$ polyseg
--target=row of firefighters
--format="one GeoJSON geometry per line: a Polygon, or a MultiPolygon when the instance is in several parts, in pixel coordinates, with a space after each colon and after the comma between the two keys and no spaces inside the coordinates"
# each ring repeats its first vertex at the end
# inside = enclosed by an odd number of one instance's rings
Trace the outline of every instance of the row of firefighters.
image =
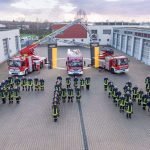
{"type": "Polygon", "coordinates": [[[8,79],[4,80],[0,83],[0,99],[1,99],[3,104],[5,104],[7,100],[9,100],[9,104],[12,104],[15,99],[17,104],[18,103],[19,105],[21,98],[20,93],[22,87],[22,91],[26,90],[27,91],[31,91],[29,90],[33,91],[33,89],[36,91],[40,91],[38,90],[44,91],[44,79],[40,79],[36,78],[32,79],[33,78],[28,78],[22,77],[24,78],[12,77],[8,77],[8,79]]]}
{"type": "Polygon", "coordinates": [[[54,89],[54,94],[52,106],[52,115],[54,119],[54,121],[58,121],[57,120],[59,116],[59,111],[60,113],[59,106],[61,99],[63,103],[65,103],[67,98],[68,102],[73,102],[74,97],[74,93],[76,96],[76,101],[79,102],[80,102],[81,96],[81,89],[82,91],[85,87],[88,91],[90,87],[90,77],[82,78],[79,79],[78,77],[74,77],[74,78],[73,82],[71,80],[71,78],[69,77],[66,78],[66,88],[62,86],[62,78],[61,76],[57,77],[57,79],[54,89]],[[72,83],[74,84],[73,85],[73,86],[72,87],[72,83]],[[75,88],[71,88],[73,87],[74,87],[75,88]]]}
{"type": "Polygon", "coordinates": [[[107,91],[108,91],[108,96],[113,98],[113,102],[120,108],[120,112],[125,112],[126,110],[126,116],[127,118],[131,118],[131,116],[133,113],[133,102],[137,102],[139,104],[137,105],[142,105],[143,110],[146,110],[147,106],[149,112],[150,104],[149,98],[150,94],[150,77],[149,80],[145,79],[146,86],[146,90],[147,92],[145,95],[144,92],[142,90],[138,90],[138,87],[136,86],[132,87],[132,83],[130,81],[126,83],[123,89],[124,93],[123,95],[120,90],[107,78],[104,78],[104,90],[107,91]]]}

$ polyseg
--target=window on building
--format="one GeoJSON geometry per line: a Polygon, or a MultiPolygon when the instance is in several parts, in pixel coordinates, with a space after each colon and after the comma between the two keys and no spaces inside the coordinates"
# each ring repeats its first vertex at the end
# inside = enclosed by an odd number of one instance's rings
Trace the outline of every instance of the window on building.
{"type": "Polygon", "coordinates": [[[109,39],[106,40],[109,42],[109,39]]]}
{"type": "Polygon", "coordinates": [[[97,40],[97,35],[98,37],[97,33],[97,30],[91,30],[91,34],[92,40],[97,40]]]}
{"type": "Polygon", "coordinates": [[[9,52],[8,45],[8,39],[3,39],[3,42],[4,54],[7,55],[9,54],[8,50],[9,52]]]}
{"type": "Polygon", "coordinates": [[[101,41],[101,39],[98,40],[101,41]]]}
{"type": "Polygon", "coordinates": [[[19,51],[19,37],[17,36],[15,36],[15,38],[16,50],[19,51]]]}
{"type": "Polygon", "coordinates": [[[109,29],[105,29],[104,31],[103,29],[103,34],[111,34],[111,30],[109,29]]]}
{"type": "Polygon", "coordinates": [[[85,39],[81,39],[82,43],[84,40],[85,39]]]}

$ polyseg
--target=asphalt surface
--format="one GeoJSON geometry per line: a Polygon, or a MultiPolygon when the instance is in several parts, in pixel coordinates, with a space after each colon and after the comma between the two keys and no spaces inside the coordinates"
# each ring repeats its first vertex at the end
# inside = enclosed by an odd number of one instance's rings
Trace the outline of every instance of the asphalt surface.
{"type": "MultiPolygon", "coordinates": [[[[22,99],[20,104],[6,104],[4,105],[0,104],[0,148],[3,150],[82,150],[86,149],[93,150],[150,150],[150,113],[142,110],[142,108],[135,103],[134,106],[134,113],[132,119],[127,120],[125,114],[121,114],[118,109],[108,97],[107,93],[103,89],[103,78],[107,76],[111,80],[112,80],[121,91],[125,83],[130,80],[135,85],[144,90],[144,80],[147,75],[149,75],[149,67],[131,57],[128,56],[130,60],[130,71],[126,74],[115,75],[103,70],[100,72],[93,68],[84,70],[84,74],[83,77],[87,76],[91,76],[91,87],[89,91],[83,90],[80,107],[77,102],[60,104],[60,116],[57,123],[54,122],[51,115],[51,105],[56,78],[59,74],[65,79],[67,75],[65,68],[65,60],[67,48],[61,46],[58,50],[58,61],[58,69],[48,70],[46,66],[40,73],[36,72],[28,76],[35,77],[44,78],[46,82],[45,92],[21,92],[22,99]],[[85,147],[84,135],[85,133],[86,137],[87,147],[85,147]]],[[[7,66],[5,63],[0,66],[0,80],[5,79],[8,75],[7,70],[7,66]]],[[[41,47],[37,49],[37,53],[43,56],[47,56],[47,47],[41,47]]],[[[80,48],[85,58],[89,58],[90,56],[90,52],[88,48],[80,48]]],[[[86,63],[87,65],[90,61],[86,59],[86,63]]],[[[63,79],[63,86],[65,83],[63,79]]]]}

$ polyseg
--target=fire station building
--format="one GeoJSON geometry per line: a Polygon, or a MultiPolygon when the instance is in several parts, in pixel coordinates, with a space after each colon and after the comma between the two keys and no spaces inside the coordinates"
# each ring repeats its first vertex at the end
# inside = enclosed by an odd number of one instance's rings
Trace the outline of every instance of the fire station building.
{"type": "Polygon", "coordinates": [[[14,55],[21,49],[20,40],[20,34],[19,29],[13,29],[9,30],[5,29],[0,29],[0,63],[4,62],[5,61],[10,57],[14,55]]]}
{"type": "Polygon", "coordinates": [[[148,28],[142,28],[128,27],[124,27],[122,28],[115,28],[113,29],[112,42],[112,46],[118,50],[123,52],[131,56],[132,56],[148,65],[150,65],[150,29],[148,28]]]}

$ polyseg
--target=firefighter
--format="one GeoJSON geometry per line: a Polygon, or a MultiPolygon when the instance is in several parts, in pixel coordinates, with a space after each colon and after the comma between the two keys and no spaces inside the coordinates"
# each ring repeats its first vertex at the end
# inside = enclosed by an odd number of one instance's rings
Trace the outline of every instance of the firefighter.
{"type": "Polygon", "coordinates": [[[143,94],[142,98],[143,110],[146,110],[146,107],[148,102],[148,98],[149,98],[147,94],[143,94]]]}
{"type": "Polygon", "coordinates": [[[34,83],[35,91],[39,91],[39,79],[36,77],[35,76],[34,83]]]}
{"type": "Polygon", "coordinates": [[[78,79],[75,75],[74,80],[74,85],[75,91],[78,86],[78,79]]]}
{"type": "Polygon", "coordinates": [[[65,103],[66,102],[67,92],[66,88],[62,88],[62,92],[61,95],[63,103],[65,103]]]}
{"type": "Polygon", "coordinates": [[[86,77],[85,80],[85,85],[87,90],[89,90],[90,86],[90,79],[91,81],[90,77],[86,77]]]}
{"type": "Polygon", "coordinates": [[[132,98],[133,102],[135,102],[138,94],[138,87],[136,86],[132,88],[132,98]]]}
{"type": "Polygon", "coordinates": [[[109,81],[108,84],[108,96],[110,99],[111,92],[112,82],[109,81]]]}
{"type": "Polygon", "coordinates": [[[126,84],[123,89],[124,91],[125,94],[128,90],[128,86],[126,84]]]}
{"type": "Polygon", "coordinates": [[[76,90],[76,98],[77,102],[80,102],[81,96],[81,89],[78,87],[76,90]]]}
{"type": "Polygon", "coordinates": [[[54,96],[53,101],[57,101],[57,104],[61,104],[60,103],[61,98],[58,91],[56,89],[54,92],[54,96]]]}
{"type": "Polygon", "coordinates": [[[44,83],[45,83],[44,79],[40,79],[39,82],[40,90],[43,91],[44,91],[44,83]]]}
{"type": "Polygon", "coordinates": [[[126,84],[130,90],[132,88],[132,84],[131,81],[128,81],[126,84]]]}
{"type": "Polygon", "coordinates": [[[141,105],[142,99],[142,97],[144,93],[141,89],[138,93],[138,98],[137,96],[138,101],[138,105],[141,105]]]}
{"type": "Polygon", "coordinates": [[[25,88],[27,92],[27,80],[24,76],[21,80],[22,89],[24,92],[25,88]]]}
{"type": "Polygon", "coordinates": [[[9,104],[13,104],[14,93],[14,89],[13,88],[9,88],[8,90],[8,94],[7,95],[9,100],[9,104]]]}
{"type": "Polygon", "coordinates": [[[130,92],[127,91],[124,95],[125,99],[125,109],[127,109],[128,104],[131,99],[131,95],[130,92]]]}
{"type": "Polygon", "coordinates": [[[0,97],[2,101],[3,104],[7,103],[6,102],[6,97],[7,99],[6,94],[6,93],[4,89],[0,88],[0,97]]]}
{"type": "Polygon", "coordinates": [[[28,85],[27,83],[28,87],[28,91],[30,91],[30,88],[32,92],[33,90],[33,79],[29,77],[29,79],[27,81],[28,85]]]}
{"type": "Polygon", "coordinates": [[[63,77],[59,76],[57,77],[57,81],[58,81],[62,82],[62,78],[63,77]]]}
{"type": "Polygon", "coordinates": [[[15,85],[18,89],[20,92],[20,86],[21,82],[19,78],[17,76],[14,80],[15,85]]]}
{"type": "Polygon", "coordinates": [[[19,104],[20,102],[21,97],[20,97],[19,93],[20,93],[18,88],[14,88],[13,92],[13,96],[15,100],[16,98],[16,103],[19,104]]]}
{"type": "Polygon", "coordinates": [[[130,118],[131,120],[131,116],[133,112],[133,105],[132,100],[129,100],[128,105],[127,103],[126,115],[127,119],[130,118]]]}
{"type": "Polygon", "coordinates": [[[66,80],[67,89],[69,89],[71,85],[71,78],[69,77],[67,77],[66,80]]]}
{"type": "Polygon", "coordinates": [[[59,116],[59,108],[57,104],[55,102],[52,106],[52,114],[54,121],[55,122],[56,122],[59,116]]]}
{"type": "Polygon", "coordinates": [[[113,102],[116,103],[118,101],[116,101],[118,89],[117,87],[114,87],[113,92],[113,96],[112,94],[113,98],[113,102]]]}
{"type": "Polygon", "coordinates": [[[146,83],[146,91],[149,96],[150,96],[150,82],[146,83]]]}
{"type": "Polygon", "coordinates": [[[107,91],[109,79],[106,77],[104,79],[104,90],[107,91]]]}
{"type": "Polygon", "coordinates": [[[125,108],[125,98],[126,97],[122,96],[121,95],[119,104],[120,108],[120,112],[124,112],[125,108]]]}
{"type": "Polygon", "coordinates": [[[13,77],[8,77],[9,84],[12,89],[14,85],[14,81],[13,77]]]}
{"type": "Polygon", "coordinates": [[[148,75],[145,79],[145,84],[146,84],[150,83],[150,77],[148,75]]]}
{"type": "Polygon", "coordinates": [[[82,77],[80,80],[80,88],[83,89],[84,89],[84,83],[85,85],[84,80],[82,77]]]}
{"type": "Polygon", "coordinates": [[[109,91],[108,95],[109,99],[111,96],[113,99],[113,92],[114,86],[112,82],[111,82],[109,86],[109,91]]]}
{"type": "Polygon", "coordinates": [[[73,88],[70,89],[71,96],[70,99],[71,97],[71,102],[73,102],[74,94],[73,88]]]}
{"type": "Polygon", "coordinates": [[[120,101],[121,97],[121,92],[117,90],[116,95],[116,103],[115,101],[116,106],[119,106],[120,101]]]}

